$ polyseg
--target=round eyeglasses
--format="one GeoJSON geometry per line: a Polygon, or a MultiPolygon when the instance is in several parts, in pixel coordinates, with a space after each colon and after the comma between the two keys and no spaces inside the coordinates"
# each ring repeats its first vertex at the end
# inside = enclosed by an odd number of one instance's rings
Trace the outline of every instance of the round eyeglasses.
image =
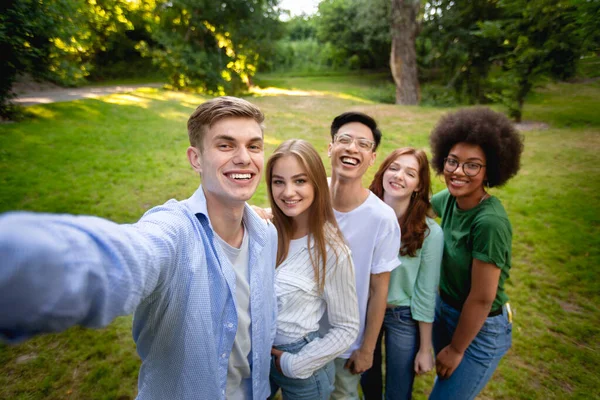
{"type": "Polygon", "coordinates": [[[350,146],[354,142],[356,142],[356,145],[359,150],[367,152],[373,150],[375,146],[375,142],[369,140],[364,138],[355,138],[349,135],[343,134],[334,136],[334,142],[346,146],[350,146]]]}
{"type": "Polygon", "coordinates": [[[444,170],[451,173],[457,171],[458,167],[462,165],[462,169],[465,175],[469,177],[474,177],[480,172],[482,167],[486,167],[486,165],[481,164],[474,162],[469,162],[459,163],[459,161],[453,158],[444,158],[444,170]]]}

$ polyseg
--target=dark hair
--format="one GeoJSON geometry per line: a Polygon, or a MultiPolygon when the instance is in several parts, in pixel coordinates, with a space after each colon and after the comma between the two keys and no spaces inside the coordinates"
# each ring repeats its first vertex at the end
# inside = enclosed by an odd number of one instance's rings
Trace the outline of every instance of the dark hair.
{"type": "Polygon", "coordinates": [[[420,189],[411,199],[408,207],[406,211],[398,220],[401,230],[401,242],[400,255],[414,257],[416,256],[416,251],[422,247],[425,237],[430,233],[426,221],[426,216],[434,217],[430,202],[431,190],[429,164],[426,153],[422,150],[409,147],[394,150],[382,163],[375,175],[369,189],[382,200],[384,200],[383,178],[384,174],[393,162],[401,155],[411,155],[415,157],[419,166],[418,176],[420,189]]]}
{"type": "Polygon", "coordinates": [[[203,137],[210,127],[222,119],[231,117],[236,118],[247,118],[252,119],[258,123],[262,131],[263,129],[264,116],[259,108],[246,100],[240,98],[228,96],[223,96],[206,101],[196,108],[189,118],[187,123],[189,140],[191,145],[203,152],[203,137]]]}
{"type": "Polygon", "coordinates": [[[503,186],[511,177],[516,175],[520,167],[520,157],[523,150],[523,139],[509,119],[504,115],[484,107],[462,109],[442,117],[432,132],[429,139],[433,156],[431,163],[433,168],[438,174],[442,174],[444,170],[444,161],[453,146],[462,142],[480,146],[485,154],[486,162],[487,183],[489,187],[503,186]]]}
{"type": "Polygon", "coordinates": [[[382,134],[380,130],[378,129],[376,121],[371,117],[366,114],[359,112],[346,112],[341,114],[334,118],[332,122],[330,130],[331,134],[332,142],[339,129],[344,125],[353,122],[357,122],[362,124],[368,127],[371,131],[375,142],[375,146],[373,151],[376,151],[381,141],[382,134]]]}

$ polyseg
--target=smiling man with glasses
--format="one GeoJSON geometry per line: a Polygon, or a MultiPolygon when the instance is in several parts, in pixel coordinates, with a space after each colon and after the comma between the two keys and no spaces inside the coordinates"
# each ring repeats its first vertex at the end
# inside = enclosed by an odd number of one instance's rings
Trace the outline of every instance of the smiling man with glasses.
{"type": "Polygon", "coordinates": [[[373,360],[373,354],[385,313],[390,272],[397,267],[400,242],[400,230],[395,213],[392,209],[362,185],[362,179],[369,167],[373,165],[382,135],[374,119],[365,114],[357,112],[347,112],[336,117],[331,124],[331,135],[332,141],[329,145],[328,154],[331,160],[332,172],[330,188],[335,215],[341,230],[351,250],[355,269],[356,286],[360,315],[360,325],[359,336],[350,348],[335,361],[336,370],[335,389],[331,396],[332,399],[358,399],[358,384],[362,373],[371,367],[373,360]]]}

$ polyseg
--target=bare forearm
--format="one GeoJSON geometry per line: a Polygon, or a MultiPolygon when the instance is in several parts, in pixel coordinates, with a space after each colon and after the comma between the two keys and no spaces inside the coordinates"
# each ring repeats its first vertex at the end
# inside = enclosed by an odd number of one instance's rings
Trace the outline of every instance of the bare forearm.
{"type": "Polygon", "coordinates": [[[367,307],[367,314],[365,330],[363,342],[360,348],[370,352],[374,352],[377,340],[382,326],[387,304],[387,289],[385,290],[378,290],[371,293],[367,307]]]}
{"type": "Polygon", "coordinates": [[[418,321],[420,342],[419,351],[431,351],[432,347],[432,323],[422,322],[424,321],[418,321]]]}
{"type": "Polygon", "coordinates": [[[465,302],[460,316],[458,325],[451,342],[451,346],[458,352],[464,353],[483,325],[490,311],[492,304],[492,302],[485,300],[479,300],[474,298],[470,295],[465,302]]]}

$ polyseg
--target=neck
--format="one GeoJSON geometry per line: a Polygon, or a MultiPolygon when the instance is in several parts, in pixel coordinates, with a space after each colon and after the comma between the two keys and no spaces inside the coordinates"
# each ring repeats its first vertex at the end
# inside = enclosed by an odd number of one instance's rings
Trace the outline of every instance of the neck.
{"type": "Polygon", "coordinates": [[[458,207],[462,210],[468,210],[474,208],[489,196],[487,192],[486,193],[482,186],[478,191],[467,197],[456,198],[456,202],[458,207]]]}
{"type": "Polygon", "coordinates": [[[363,187],[360,179],[350,180],[339,179],[334,173],[331,180],[330,190],[333,208],[338,211],[343,212],[349,212],[361,205],[367,198],[369,194],[369,191],[363,187]]]}
{"type": "Polygon", "coordinates": [[[404,198],[394,198],[388,197],[386,193],[384,193],[384,202],[394,209],[397,218],[399,219],[405,214],[409,207],[411,198],[410,197],[404,198]]]}
{"type": "Polygon", "coordinates": [[[301,238],[309,234],[309,228],[308,217],[307,213],[304,213],[292,219],[292,234],[291,238],[292,240],[301,238]]]}
{"type": "Polygon", "coordinates": [[[221,201],[204,190],[207,203],[207,208],[209,219],[214,230],[220,238],[233,247],[238,248],[241,246],[243,238],[243,228],[242,221],[244,209],[244,203],[238,204],[228,204],[221,201]]]}

